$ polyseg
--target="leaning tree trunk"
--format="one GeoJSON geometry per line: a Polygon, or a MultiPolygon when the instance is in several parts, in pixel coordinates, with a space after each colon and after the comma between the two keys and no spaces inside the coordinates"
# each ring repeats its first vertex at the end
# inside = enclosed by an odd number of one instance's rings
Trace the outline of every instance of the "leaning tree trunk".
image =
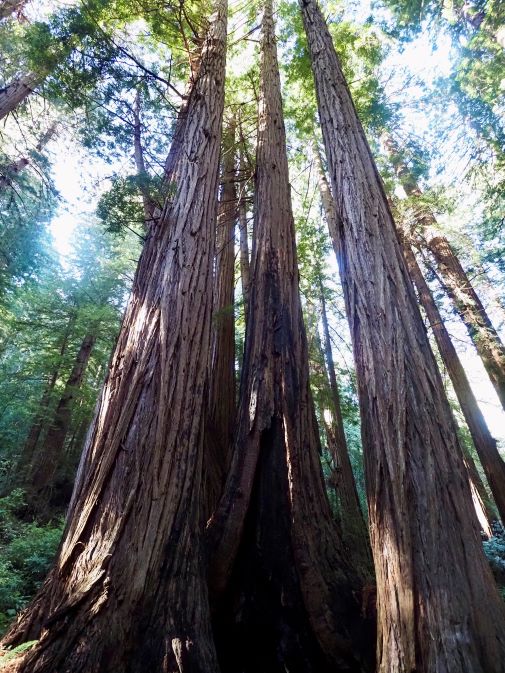
{"type": "Polygon", "coordinates": [[[0,89],[0,120],[16,109],[18,105],[24,101],[34,90],[40,82],[40,77],[34,73],[29,73],[16,79],[0,89]]]}
{"type": "Polygon", "coordinates": [[[71,426],[73,402],[76,394],[82,384],[84,376],[96,339],[94,334],[90,332],[83,339],[61,397],[57,405],[43,442],[36,454],[32,464],[27,484],[28,498],[35,511],[43,517],[49,514],[51,495],[55,476],[59,466],[63,459],[66,439],[71,426]]]}
{"type": "Polygon", "coordinates": [[[464,369],[435,302],[433,298],[412,250],[404,233],[400,233],[400,239],[404,255],[410,275],[416,286],[418,291],[420,302],[426,313],[444,364],[447,370],[466,421],[476,450],[487,478],[501,518],[505,523],[505,463],[499,454],[495,440],[491,434],[472,390],[464,369]]]}
{"type": "Polygon", "coordinates": [[[218,671],[211,631],[200,530],[202,525],[200,507],[203,425],[209,353],[212,300],[212,277],[222,114],[224,102],[227,0],[219,0],[203,46],[201,69],[188,103],[185,136],[170,179],[176,188],[172,199],[166,203],[161,220],[143,250],[130,299],[95,422],[85,447],[69,512],[69,519],[56,564],[36,599],[4,641],[11,644],[39,637],[37,644],[14,669],[29,673],[96,673],[157,671],[211,673],[218,671]]]}
{"type": "Polygon", "coordinates": [[[216,620],[217,643],[225,671],[296,671],[362,670],[361,658],[366,659],[367,650],[362,631],[359,652],[355,640],[362,625],[357,597],[362,587],[348,560],[332,518],[325,490],[319,456],[320,447],[317,424],[309,386],[308,353],[299,292],[293,215],[291,207],[286,144],[271,0],[265,0],[262,35],[258,140],[257,144],[255,221],[248,320],[235,447],[224,495],[210,523],[210,586],[222,601],[216,620]]]}
{"type": "Polygon", "coordinates": [[[339,475],[338,486],[338,496],[341,502],[341,529],[344,543],[349,550],[355,567],[359,568],[360,574],[364,579],[369,581],[373,576],[373,569],[368,530],[365,522],[351,465],[345,433],[338,386],[333,358],[324,291],[321,280],[319,278],[320,293],[321,315],[323,330],[323,337],[324,355],[331,394],[334,422],[331,427],[336,453],[334,458],[339,475]]]}
{"type": "MultiPolygon", "coordinates": [[[[470,280],[446,237],[439,233],[435,217],[428,209],[421,207],[421,210],[415,213],[415,223],[419,226],[421,239],[435,260],[443,286],[453,303],[470,336],[501,402],[505,411],[505,348],[470,280]]],[[[414,198],[422,196],[422,191],[408,167],[403,161],[397,148],[391,138],[387,137],[384,142],[401,184],[407,195],[414,198]]]]}
{"type": "Polygon", "coordinates": [[[340,223],[338,253],[354,349],[360,401],[370,526],[377,582],[378,636],[378,672],[383,673],[434,673],[503,673],[505,669],[505,609],[484,556],[456,429],[401,251],[383,187],[346,85],[328,28],[315,0],[300,0],[315,80],[322,131],[340,223]]]}
{"type": "Polygon", "coordinates": [[[234,316],[235,226],[237,219],[237,201],[235,155],[235,121],[232,117],[223,134],[222,185],[218,209],[215,262],[216,269],[214,295],[213,327],[209,395],[209,405],[206,423],[206,442],[207,448],[205,460],[208,513],[212,513],[221,495],[230,461],[231,450],[234,436],[236,399],[235,400],[235,321],[234,316]]]}

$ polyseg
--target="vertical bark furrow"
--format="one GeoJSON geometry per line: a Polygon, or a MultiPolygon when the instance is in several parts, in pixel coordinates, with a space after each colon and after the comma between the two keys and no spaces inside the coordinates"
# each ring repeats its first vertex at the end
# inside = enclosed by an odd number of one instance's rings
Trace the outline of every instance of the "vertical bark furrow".
{"type": "Polygon", "coordinates": [[[230,460],[231,449],[234,437],[236,397],[235,382],[235,334],[234,299],[235,253],[235,225],[237,221],[238,207],[236,183],[237,177],[235,162],[235,119],[231,118],[223,134],[222,183],[218,209],[215,262],[216,270],[215,275],[211,369],[209,392],[209,406],[206,431],[206,442],[207,448],[206,463],[209,513],[213,511],[221,494],[230,460]]]}
{"type": "MultiPolygon", "coordinates": [[[[424,245],[433,256],[445,290],[451,299],[475,346],[502,405],[505,411],[505,348],[468,276],[446,237],[439,232],[436,218],[428,208],[422,206],[420,211],[414,213],[415,224],[419,229],[418,233],[424,245]]],[[[385,136],[384,143],[400,182],[407,195],[412,198],[422,197],[422,192],[415,178],[402,158],[396,145],[390,136],[385,136]]]]}
{"type": "Polygon", "coordinates": [[[360,631],[359,652],[354,640],[362,624],[359,612],[360,581],[350,566],[333,521],[326,494],[320,462],[318,429],[309,386],[308,351],[301,307],[280,84],[271,0],[265,1],[261,45],[259,116],[256,167],[255,218],[247,329],[236,438],[231,466],[222,500],[210,523],[211,559],[210,584],[217,594],[227,589],[238,605],[245,605],[236,618],[250,638],[240,660],[240,670],[252,670],[247,654],[254,658],[260,650],[265,657],[254,670],[292,670],[294,654],[300,671],[326,671],[340,666],[342,670],[361,671],[369,651],[360,631]],[[267,658],[267,643],[272,643],[279,658],[276,665],[267,658]],[[271,628],[263,626],[258,637],[257,622],[266,619],[271,628]]]}

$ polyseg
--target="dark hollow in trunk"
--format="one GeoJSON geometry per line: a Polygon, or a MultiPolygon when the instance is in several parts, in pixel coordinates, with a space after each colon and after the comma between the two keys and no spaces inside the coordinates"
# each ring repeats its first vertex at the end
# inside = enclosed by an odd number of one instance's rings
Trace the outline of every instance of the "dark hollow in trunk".
{"type": "Polygon", "coordinates": [[[291,207],[285,134],[271,0],[265,3],[261,44],[261,74],[256,172],[255,219],[248,319],[236,438],[234,452],[224,494],[209,527],[210,555],[210,580],[216,611],[214,623],[218,637],[218,651],[224,670],[256,670],[278,672],[288,669],[302,672],[335,670],[362,671],[371,652],[367,649],[366,626],[360,615],[361,582],[350,566],[331,513],[322,476],[318,430],[309,385],[308,353],[299,292],[293,215],[291,207]],[[233,652],[237,657],[228,669],[229,644],[219,638],[231,621],[239,645],[233,652]]]}

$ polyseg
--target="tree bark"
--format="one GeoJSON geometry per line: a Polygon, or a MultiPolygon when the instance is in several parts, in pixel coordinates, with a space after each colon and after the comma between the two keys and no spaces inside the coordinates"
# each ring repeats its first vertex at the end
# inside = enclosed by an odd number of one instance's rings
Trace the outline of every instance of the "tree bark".
{"type": "Polygon", "coordinates": [[[259,120],[256,165],[255,218],[248,321],[234,452],[224,494],[209,527],[210,547],[210,580],[213,591],[222,601],[216,623],[218,651],[225,660],[222,671],[282,671],[287,670],[328,672],[340,666],[342,670],[361,671],[368,653],[357,597],[362,587],[348,561],[333,520],[325,490],[319,456],[319,436],[309,385],[308,353],[299,292],[294,223],[291,206],[286,145],[271,0],[265,0],[261,44],[259,120]],[[222,616],[227,607],[229,622],[222,616]],[[356,649],[358,630],[361,641],[356,649]]]}
{"type": "Polygon", "coordinates": [[[153,222],[158,209],[156,204],[152,198],[146,180],[148,176],[146,169],[144,158],[144,153],[142,143],[141,103],[140,89],[137,89],[133,110],[134,120],[133,132],[134,138],[134,158],[137,175],[140,181],[139,185],[142,197],[145,224],[148,228],[153,222]]]}
{"type": "Polygon", "coordinates": [[[341,529],[344,543],[347,547],[352,558],[354,566],[359,569],[360,573],[364,580],[370,582],[373,578],[373,568],[369,536],[362,510],[351,465],[345,433],[338,386],[333,358],[324,291],[321,280],[319,279],[321,314],[323,333],[324,356],[331,393],[333,422],[329,428],[333,439],[329,446],[335,446],[336,452],[334,458],[335,466],[339,477],[337,486],[338,494],[341,504],[341,529]]]}
{"type": "Polygon", "coordinates": [[[75,313],[70,318],[65,328],[59,349],[57,365],[55,367],[49,378],[35,415],[27,437],[22,449],[16,468],[16,473],[18,476],[18,483],[26,485],[28,478],[29,469],[32,463],[38,442],[47,422],[47,417],[53,391],[59,376],[61,361],[66,351],[71,330],[74,324],[75,318],[75,313]]]}
{"type": "MultiPolygon", "coordinates": [[[[453,302],[458,314],[465,325],[505,411],[505,348],[470,280],[446,237],[439,233],[435,217],[428,208],[421,208],[415,215],[415,220],[420,230],[420,235],[424,245],[433,256],[445,290],[453,302]]],[[[400,182],[407,195],[414,198],[422,196],[422,191],[408,167],[403,161],[397,148],[391,138],[387,137],[384,142],[400,182]]]]}
{"type": "Polygon", "coordinates": [[[235,228],[238,205],[237,201],[235,155],[235,121],[232,117],[223,133],[222,185],[218,209],[215,261],[216,270],[214,292],[213,326],[210,381],[209,390],[209,405],[206,428],[207,448],[206,460],[207,486],[207,500],[210,514],[214,509],[221,495],[230,461],[230,456],[234,435],[236,402],[235,379],[235,320],[234,316],[235,228]]]}
{"type": "Polygon", "coordinates": [[[328,28],[315,0],[299,0],[315,77],[319,113],[333,191],[340,220],[338,255],[352,335],[360,401],[370,526],[377,582],[378,636],[377,649],[379,673],[434,673],[502,673],[505,669],[505,610],[484,555],[456,429],[402,255],[383,187],[341,70],[328,28]]]}
{"type": "Polygon", "coordinates": [[[37,512],[44,516],[49,514],[52,487],[57,470],[64,454],[65,442],[71,424],[73,401],[82,383],[88,362],[96,339],[94,333],[88,333],[84,338],[79,348],[69,377],[57,406],[43,442],[32,463],[28,483],[28,497],[37,512]]]}
{"type": "MultiPolygon", "coordinates": [[[[505,464],[498,451],[496,441],[491,434],[472,390],[464,369],[427,284],[404,232],[400,232],[400,239],[404,255],[410,275],[418,291],[420,302],[426,313],[444,364],[447,370],[466,421],[476,450],[485,472],[502,521],[505,521],[505,464]]],[[[478,483],[474,482],[477,490],[482,493],[478,483]]],[[[470,466],[474,476],[476,471],[470,466]]]]}
{"type": "Polygon", "coordinates": [[[16,13],[20,15],[27,0],[0,0],[0,19],[4,19],[7,18],[13,14],[16,13]]]}
{"type": "Polygon", "coordinates": [[[40,82],[40,77],[34,73],[29,73],[17,78],[4,87],[0,89],[0,120],[16,109],[18,105],[24,101],[34,90],[40,82]]]}
{"type": "MultiPolygon", "coordinates": [[[[240,187],[239,202],[239,230],[240,252],[240,263],[241,281],[244,304],[244,310],[245,322],[247,325],[247,319],[249,303],[250,275],[249,245],[248,238],[247,213],[247,195],[245,182],[242,182],[240,187]]],[[[242,181],[244,179],[245,165],[243,158],[243,150],[241,147],[240,154],[240,169],[242,181]]]]}
{"type": "Polygon", "coordinates": [[[212,302],[212,277],[225,69],[227,0],[218,0],[203,47],[201,68],[188,102],[184,139],[173,160],[171,180],[177,187],[172,200],[167,201],[160,221],[143,249],[129,302],[96,417],[81,460],[64,537],[55,566],[35,600],[4,641],[11,644],[39,637],[38,644],[17,663],[13,670],[34,673],[94,673],[164,671],[183,673],[217,673],[218,667],[211,633],[201,536],[201,482],[204,410],[206,396],[212,302]]]}

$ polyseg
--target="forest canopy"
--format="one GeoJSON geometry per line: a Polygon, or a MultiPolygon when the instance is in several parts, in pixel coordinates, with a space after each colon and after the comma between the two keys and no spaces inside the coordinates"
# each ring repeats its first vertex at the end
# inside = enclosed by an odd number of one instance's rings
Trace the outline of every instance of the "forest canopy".
{"type": "Polygon", "coordinates": [[[0,669],[15,673],[436,673],[505,673],[505,4],[495,0],[63,0],[0,0],[0,653],[0,669]]]}

